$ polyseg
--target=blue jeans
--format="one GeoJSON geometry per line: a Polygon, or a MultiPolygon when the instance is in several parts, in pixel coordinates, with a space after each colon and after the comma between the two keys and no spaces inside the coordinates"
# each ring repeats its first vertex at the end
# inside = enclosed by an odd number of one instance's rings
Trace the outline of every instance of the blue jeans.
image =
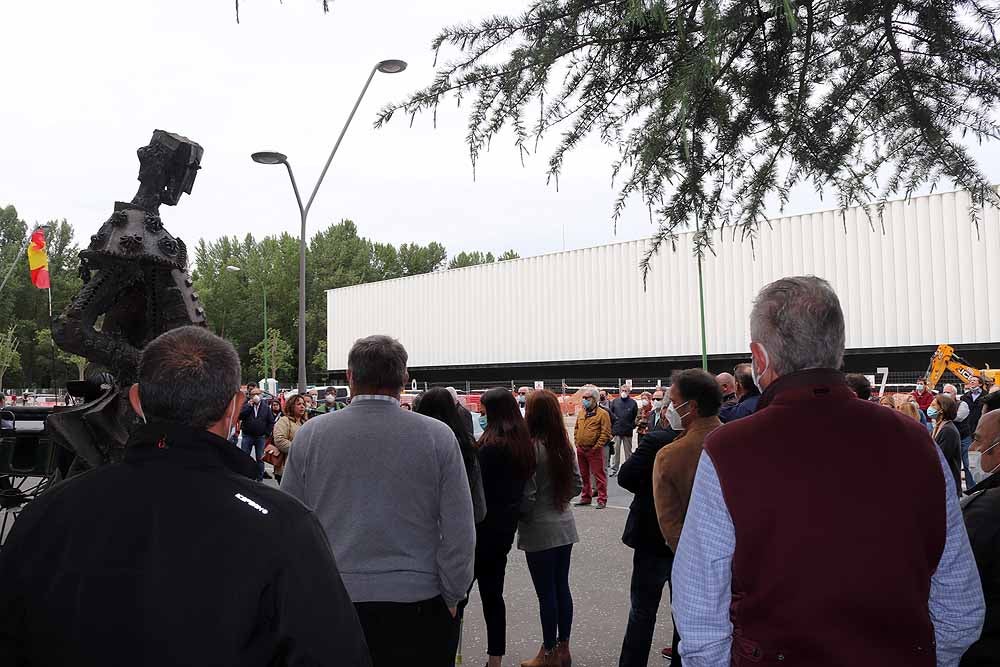
{"type": "Polygon", "coordinates": [[[972,442],[972,437],[970,436],[961,439],[961,454],[962,464],[965,476],[965,482],[966,490],[971,489],[975,484],[970,468],[969,460],[969,456],[968,456],[972,442]]]}
{"type": "Polygon", "coordinates": [[[673,557],[669,555],[661,555],[642,549],[635,549],[634,554],[630,590],[631,606],[619,661],[619,667],[646,667],[652,643],[657,614],[665,584],[669,581],[672,567],[673,557]]]}
{"type": "Polygon", "coordinates": [[[538,598],[544,645],[547,650],[553,649],[558,641],[569,641],[573,617],[573,601],[569,586],[569,574],[572,544],[534,552],[526,552],[526,560],[534,587],[538,598]]]}
{"type": "Polygon", "coordinates": [[[244,433],[241,437],[241,449],[250,456],[251,450],[255,450],[255,456],[258,466],[258,473],[257,480],[260,481],[263,479],[264,469],[264,464],[262,458],[266,440],[266,436],[262,435],[258,436],[249,436],[244,433]]]}

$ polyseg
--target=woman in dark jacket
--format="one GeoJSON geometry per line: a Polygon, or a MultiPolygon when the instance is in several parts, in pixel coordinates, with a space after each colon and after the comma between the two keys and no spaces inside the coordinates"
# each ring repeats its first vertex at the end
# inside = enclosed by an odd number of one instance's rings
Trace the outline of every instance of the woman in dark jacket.
{"type": "Polygon", "coordinates": [[[503,586],[508,554],[511,550],[518,522],[520,505],[526,482],[532,476],[535,466],[535,450],[517,402],[509,390],[496,387],[482,394],[481,403],[486,412],[487,424],[478,444],[478,454],[487,509],[485,519],[476,526],[475,576],[479,589],[487,631],[488,667],[500,667],[506,646],[506,612],[503,597],[503,586]]]}
{"type": "Polygon", "coordinates": [[[421,394],[414,405],[414,411],[442,422],[449,426],[456,437],[461,451],[469,482],[473,505],[475,523],[480,523],[486,516],[486,506],[479,463],[474,439],[465,424],[451,393],[444,388],[435,387],[421,394]]]}
{"type": "Polygon", "coordinates": [[[934,420],[933,437],[943,454],[954,477],[957,496],[961,496],[961,480],[960,476],[961,464],[961,438],[958,428],[953,422],[957,415],[958,406],[957,402],[947,394],[939,394],[932,402],[927,411],[928,417],[934,420]]]}

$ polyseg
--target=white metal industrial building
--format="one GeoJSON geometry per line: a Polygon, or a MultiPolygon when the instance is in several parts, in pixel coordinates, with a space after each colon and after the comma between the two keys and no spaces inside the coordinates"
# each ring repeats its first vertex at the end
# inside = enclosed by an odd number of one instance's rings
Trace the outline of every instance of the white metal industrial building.
{"type": "MultiPolygon", "coordinates": [[[[621,373],[656,377],[671,366],[690,363],[701,351],[697,268],[689,234],[681,235],[675,252],[666,246],[654,260],[645,293],[639,268],[646,241],[618,243],[332,290],[328,291],[328,367],[334,375],[344,371],[349,346],[359,337],[381,332],[398,338],[409,351],[411,374],[460,377],[464,374],[507,376],[496,369],[517,369],[523,377],[580,377],[565,369],[581,365],[593,376],[595,366],[625,368],[621,373]]],[[[912,354],[910,364],[925,365],[930,348],[946,342],[988,358],[1000,339],[1000,289],[986,289],[1000,278],[1000,266],[988,259],[1000,257],[1000,212],[991,207],[981,211],[979,229],[971,222],[969,194],[958,191],[887,202],[880,222],[876,212],[871,221],[861,208],[779,218],[762,227],[752,247],[729,230],[716,236],[715,254],[704,259],[707,346],[710,357],[721,366],[748,354],[748,316],[754,295],[764,284],[786,275],[814,274],[828,279],[839,293],[846,314],[849,360],[884,355],[912,354]]]]}

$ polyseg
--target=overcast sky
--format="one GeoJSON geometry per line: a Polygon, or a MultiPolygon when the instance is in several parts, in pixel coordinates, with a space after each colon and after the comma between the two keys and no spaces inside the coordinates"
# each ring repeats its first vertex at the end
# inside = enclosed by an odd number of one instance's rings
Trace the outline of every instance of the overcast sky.
{"type": "MultiPolygon", "coordinates": [[[[380,106],[430,82],[433,72],[430,42],[441,26],[526,8],[525,0],[335,0],[326,16],[316,0],[241,0],[241,24],[235,22],[232,0],[55,0],[20,2],[5,0],[0,6],[0,206],[12,202],[29,222],[65,217],[75,225],[81,244],[109,216],[114,200],[130,200],[137,185],[136,148],[147,143],[154,128],[180,133],[200,143],[206,151],[193,195],[162,211],[168,229],[188,242],[230,234],[298,233],[298,214],[284,169],[252,164],[249,153],[269,148],[288,153],[306,198],[373,63],[391,57],[411,63],[403,75],[377,75],[319,193],[309,218],[311,232],[341,217],[354,219],[362,235],[395,243],[440,241],[453,253],[474,249],[538,254],[563,249],[576,248],[647,236],[652,232],[645,209],[632,207],[614,230],[609,217],[616,193],[610,183],[611,151],[593,140],[569,157],[558,190],[545,184],[546,151],[522,165],[507,135],[481,160],[474,183],[465,141],[465,110],[444,104],[434,130],[430,116],[418,117],[412,129],[401,116],[381,131],[371,127],[380,106]]],[[[798,188],[786,212],[795,214],[827,207],[807,188],[798,188]]],[[[1000,180],[1000,161],[979,150],[993,181],[1000,180]]]]}

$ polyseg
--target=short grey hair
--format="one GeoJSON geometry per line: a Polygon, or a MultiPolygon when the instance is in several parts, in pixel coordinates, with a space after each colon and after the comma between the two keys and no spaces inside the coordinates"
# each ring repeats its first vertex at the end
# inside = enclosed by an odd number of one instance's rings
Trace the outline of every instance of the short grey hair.
{"type": "Polygon", "coordinates": [[[596,386],[591,385],[587,385],[582,387],[580,392],[581,398],[585,398],[588,394],[593,396],[596,400],[599,396],[599,392],[596,386]]]}
{"type": "Polygon", "coordinates": [[[221,420],[234,396],[240,391],[241,367],[238,355],[232,344],[201,327],[187,326],[168,331],[150,342],[142,352],[139,368],[139,397],[144,416],[151,421],[165,421],[186,424],[197,429],[205,429],[221,420]]]}
{"type": "Polygon", "coordinates": [[[842,365],[845,346],[845,320],[838,296],[826,280],[814,276],[785,277],[764,287],[755,299],[750,318],[751,340],[760,344],[767,350],[770,366],[778,376],[813,368],[830,368],[839,369],[842,365]]]}
{"type": "Polygon", "coordinates": [[[408,355],[405,349],[399,341],[389,336],[375,335],[357,340],[351,348],[348,358],[348,369],[351,373],[353,383],[358,386],[373,389],[398,391],[402,388],[406,380],[408,355]]]}

